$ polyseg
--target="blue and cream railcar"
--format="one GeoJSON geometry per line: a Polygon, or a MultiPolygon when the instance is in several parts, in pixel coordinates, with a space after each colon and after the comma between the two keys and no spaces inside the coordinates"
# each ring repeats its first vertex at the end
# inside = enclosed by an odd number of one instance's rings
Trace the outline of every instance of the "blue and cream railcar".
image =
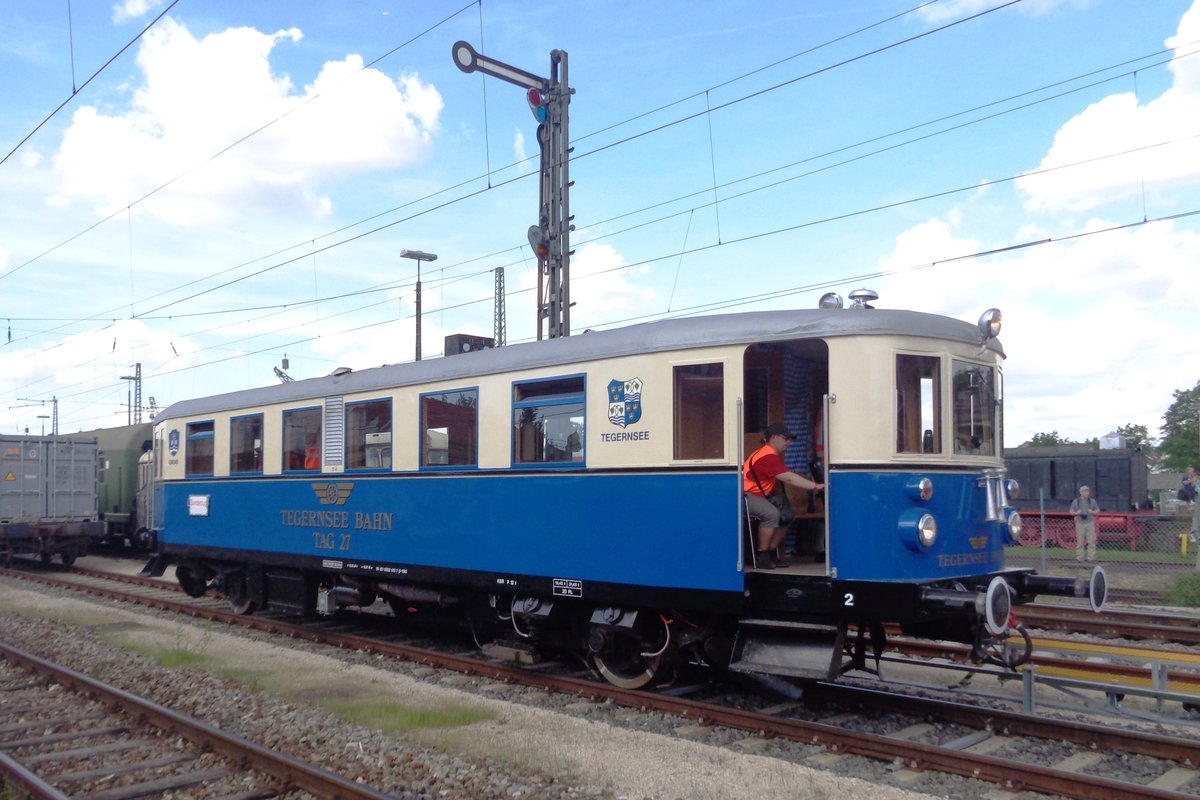
{"type": "Polygon", "coordinates": [[[476,626],[501,626],[513,638],[572,647],[587,654],[610,682],[642,686],[679,658],[704,658],[749,670],[813,676],[838,672],[849,626],[872,633],[881,648],[883,622],[899,622],[918,632],[987,645],[1008,628],[1010,596],[1024,601],[1039,591],[1103,596],[1103,583],[1044,578],[1003,568],[1003,546],[1020,521],[1007,502],[1001,447],[1001,350],[989,325],[859,304],[855,307],[753,313],[664,321],[300,381],[173,404],[157,417],[154,431],[158,570],[174,561],[179,582],[194,595],[214,585],[242,612],[262,607],[306,613],[385,599],[399,612],[434,605],[458,605],[476,626]],[[827,474],[827,498],[796,498],[805,528],[807,563],[768,571],[754,568],[740,466],[770,421],[803,433],[788,453],[789,465],[804,473],[812,456],[827,474]]]}

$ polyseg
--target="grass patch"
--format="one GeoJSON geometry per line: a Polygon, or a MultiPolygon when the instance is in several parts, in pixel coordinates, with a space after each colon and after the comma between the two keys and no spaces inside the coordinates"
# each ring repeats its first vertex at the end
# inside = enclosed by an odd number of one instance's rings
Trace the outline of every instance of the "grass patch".
{"type": "Polygon", "coordinates": [[[1200,607],[1200,573],[1189,573],[1180,576],[1166,589],[1165,596],[1170,604],[1189,607],[1200,607]]]}
{"type": "Polygon", "coordinates": [[[203,629],[198,639],[191,636],[192,630],[189,626],[181,625],[173,628],[169,643],[164,644],[155,636],[149,639],[144,638],[150,630],[142,629],[142,636],[102,637],[111,645],[123,647],[153,660],[160,666],[166,668],[206,668],[212,663],[207,652],[211,646],[214,635],[212,624],[208,623],[203,629]]]}
{"type": "Polygon", "coordinates": [[[403,732],[425,729],[458,727],[494,719],[496,715],[490,711],[454,706],[442,708],[414,708],[392,703],[381,703],[377,701],[328,701],[323,703],[329,710],[348,721],[387,732],[403,732]]]}
{"type": "MultiPolygon", "coordinates": [[[[1179,553],[1178,548],[1174,552],[1152,551],[1132,551],[1125,549],[1097,548],[1096,560],[1102,563],[1140,563],[1165,565],[1189,565],[1195,562],[1194,545],[1189,545],[1189,552],[1186,556],[1179,553]]],[[[1005,550],[1006,554],[1013,557],[1040,558],[1042,551],[1040,547],[1015,546],[1007,546],[1005,550]]],[[[1045,551],[1051,560],[1067,561],[1075,558],[1075,551],[1049,545],[1045,551]]]]}
{"type": "Polygon", "coordinates": [[[202,667],[208,660],[204,654],[185,649],[169,648],[170,649],[152,651],[146,654],[153,658],[159,666],[166,668],[173,668],[202,667]]]}

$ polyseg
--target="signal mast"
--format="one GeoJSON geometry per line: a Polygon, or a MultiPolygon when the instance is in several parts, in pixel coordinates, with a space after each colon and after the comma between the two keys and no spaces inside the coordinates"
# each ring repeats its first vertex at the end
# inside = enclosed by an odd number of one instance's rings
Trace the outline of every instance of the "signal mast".
{"type": "Polygon", "coordinates": [[[529,244],[538,260],[538,339],[568,336],[570,332],[569,262],[572,254],[569,244],[573,218],[569,210],[569,134],[568,113],[570,98],[574,91],[568,84],[567,53],[561,50],[551,50],[550,78],[544,78],[480,54],[466,41],[457,41],[452,48],[452,56],[459,69],[468,73],[477,71],[524,88],[531,111],[538,124],[537,137],[540,147],[540,201],[538,223],[528,229],[529,244]]]}

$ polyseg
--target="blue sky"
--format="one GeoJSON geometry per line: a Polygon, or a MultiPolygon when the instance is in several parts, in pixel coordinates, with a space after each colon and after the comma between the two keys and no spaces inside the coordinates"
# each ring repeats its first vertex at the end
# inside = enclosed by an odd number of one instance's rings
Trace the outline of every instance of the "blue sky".
{"type": "Polygon", "coordinates": [[[144,402],[162,406],[198,395],[268,384],[285,357],[295,379],[413,359],[415,264],[398,256],[406,248],[439,254],[422,269],[425,358],[440,356],[445,333],[493,333],[493,269],[505,267],[508,342],[535,336],[534,264],[524,232],[536,220],[535,125],[519,88],[454,67],[450,46],[460,38],[495,59],[547,76],[551,49],[566,50],[571,87],[574,331],[680,314],[813,306],[825,290],[876,289],[880,306],[942,313],[973,321],[989,306],[1005,313],[1007,445],[1047,430],[1081,441],[1136,422],[1156,433],[1174,391],[1196,385],[1200,299],[1200,10],[1189,0],[987,0],[687,3],[255,3],[131,0],[120,5],[9,3],[0,37],[0,253],[0,431],[39,433],[57,396],[61,432],[124,423],[133,364],[142,364],[144,402]]]}

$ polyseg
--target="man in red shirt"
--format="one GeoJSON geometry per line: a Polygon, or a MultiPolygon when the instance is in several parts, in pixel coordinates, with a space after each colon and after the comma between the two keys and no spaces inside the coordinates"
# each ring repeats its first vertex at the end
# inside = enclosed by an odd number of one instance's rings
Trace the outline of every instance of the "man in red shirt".
{"type": "Polygon", "coordinates": [[[777,558],[776,552],[786,533],[786,529],[780,526],[780,510],[767,499],[775,492],[779,482],[818,492],[824,486],[789,470],[782,457],[792,440],[796,438],[783,424],[771,424],[763,432],[764,445],[750,455],[745,464],[743,472],[743,481],[746,503],[750,513],[759,519],[755,561],[758,568],[773,568],[779,566],[788,566],[788,562],[777,558]]]}

